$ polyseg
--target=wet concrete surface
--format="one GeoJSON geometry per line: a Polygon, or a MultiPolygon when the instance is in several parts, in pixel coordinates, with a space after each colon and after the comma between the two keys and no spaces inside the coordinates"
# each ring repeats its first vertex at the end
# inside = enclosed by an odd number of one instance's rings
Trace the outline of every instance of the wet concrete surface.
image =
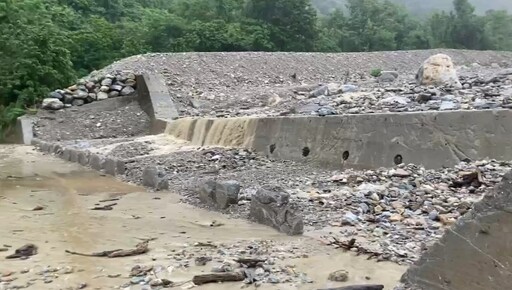
{"type": "MultiPolygon", "coordinates": [[[[39,153],[29,146],[6,146],[0,146],[0,246],[9,250],[0,253],[0,289],[15,289],[8,287],[32,284],[26,289],[76,289],[82,283],[87,283],[86,289],[151,289],[136,285],[128,286],[130,269],[136,265],[163,265],[168,271],[173,263],[171,254],[180,251],[194,252],[194,242],[210,242],[241,245],[257,240],[270,240],[279,245],[299,245],[297,253],[308,253],[300,258],[282,260],[277,263],[292,264],[296,270],[306,273],[314,283],[300,283],[264,284],[258,289],[313,289],[363,283],[383,283],[386,289],[392,289],[406,268],[390,263],[378,263],[324,246],[311,237],[288,237],[270,228],[241,220],[231,219],[221,214],[200,209],[181,203],[178,195],[168,192],[151,193],[140,187],[124,183],[81,166],[39,153]],[[87,253],[122,248],[132,248],[142,240],[150,238],[155,239],[149,243],[150,253],[133,257],[117,258],[88,257],[66,254],[65,249],[87,253]],[[3,258],[25,243],[35,243],[39,248],[38,254],[26,260],[7,260],[3,258]],[[345,269],[350,273],[349,280],[345,283],[329,282],[327,277],[331,271],[345,269]],[[99,201],[112,198],[117,200],[108,203],[117,203],[112,210],[104,211],[90,210],[94,206],[107,204],[99,201]],[[49,273],[48,268],[61,269],[55,273],[49,273]],[[34,211],[35,206],[44,208],[34,211]],[[212,228],[211,223],[219,225],[212,228]],[[66,271],[70,266],[74,270],[66,271]]],[[[192,263],[191,267],[175,268],[165,274],[173,282],[187,282],[194,274],[209,273],[211,266],[196,266],[192,263]]],[[[193,289],[239,289],[244,285],[240,282],[198,286],[193,289]]],[[[180,286],[174,289],[185,289],[180,286]]],[[[276,255],[280,254],[276,247],[276,255]]]]}

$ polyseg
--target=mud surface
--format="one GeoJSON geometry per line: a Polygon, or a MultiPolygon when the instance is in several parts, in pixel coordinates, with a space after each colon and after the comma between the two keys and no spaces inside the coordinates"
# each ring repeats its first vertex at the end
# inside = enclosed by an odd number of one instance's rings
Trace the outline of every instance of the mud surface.
{"type": "MultiPolygon", "coordinates": [[[[379,263],[326,247],[311,237],[286,237],[269,228],[200,209],[181,203],[178,196],[169,192],[150,193],[137,186],[125,184],[74,164],[41,154],[28,147],[2,146],[0,150],[0,214],[3,224],[0,228],[0,245],[7,250],[0,253],[2,259],[19,247],[30,242],[38,246],[38,253],[25,260],[3,260],[0,264],[1,277],[0,289],[161,289],[140,284],[164,278],[183,285],[175,288],[184,290],[193,275],[205,273],[238,257],[262,257],[269,261],[267,278],[279,284],[263,283],[259,289],[313,289],[359,283],[382,283],[390,290],[396,283],[405,268],[387,263],[379,263]],[[122,258],[83,257],[65,253],[65,249],[87,253],[119,248],[131,248],[144,239],[153,239],[149,244],[149,253],[137,256],[122,258]],[[349,272],[348,282],[334,282],[326,280],[330,272],[343,269],[349,272]],[[142,267],[153,266],[153,272],[142,278],[130,277],[130,272],[136,264],[142,267]],[[105,204],[107,198],[109,203],[117,203],[112,210],[102,211],[90,210],[95,206],[105,204]],[[202,257],[209,261],[203,266],[197,266],[196,261],[202,257]]],[[[200,286],[195,289],[240,289],[242,282],[200,286]]]]}

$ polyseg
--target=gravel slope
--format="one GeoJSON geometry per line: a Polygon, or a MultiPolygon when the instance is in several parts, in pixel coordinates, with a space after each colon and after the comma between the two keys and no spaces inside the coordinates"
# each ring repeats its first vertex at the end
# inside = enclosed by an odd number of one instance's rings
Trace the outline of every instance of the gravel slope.
{"type": "MultiPolygon", "coordinates": [[[[137,73],[161,73],[165,77],[168,88],[183,116],[209,116],[222,117],[227,116],[305,114],[311,113],[310,108],[302,109],[305,104],[313,103],[304,101],[298,91],[308,92],[320,83],[354,83],[366,90],[373,91],[379,86],[372,82],[373,78],[369,74],[372,69],[394,70],[400,72],[400,77],[397,83],[393,85],[404,89],[404,95],[415,88],[409,86],[417,69],[426,58],[437,53],[446,53],[452,57],[456,65],[461,66],[464,75],[481,75],[486,77],[495,72],[499,67],[504,68],[510,67],[512,52],[475,51],[457,50],[418,50],[410,51],[356,53],[274,53],[252,52],[230,53],[196,53],[150,54],[134,56],[118,61],[97,73],[102,74],[123,70],[128,70],[137,73]],[[489,68],[492,64],[494,69],[489,68]]],[[[336,114],[345,113],[362,113],[368,110],[349,111],[355,107],[373,107],[378,101],[390,97],[383,94],[377,94],[372,102],[359,102],[348,108],[339,108],[336,104],[318,100],[317,104],[331,106],[336,114]]],[[[421,110],[418,106],[414,106],[416,111],[421,110]]],[[[387,110],[385,105],[381,110],[387,110]]],[[[314,113],[319,108],[313,108],[314,113]]]]}

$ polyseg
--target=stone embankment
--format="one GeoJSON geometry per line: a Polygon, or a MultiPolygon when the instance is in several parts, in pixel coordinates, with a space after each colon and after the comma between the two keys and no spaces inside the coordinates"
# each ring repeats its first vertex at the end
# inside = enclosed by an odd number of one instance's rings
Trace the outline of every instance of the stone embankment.
{"type": "MultiPolygon", "coordinates": [[[[277,160],[246,148],[228,148],[178,140],[167,135],[137,137],[150,131],[148,123],[139,130],[127,130],[127,134],[121,134],[107,125],[100,135],[87,134],[79,141],[81,128],[72,122],[60,121],[59,137],[51,139],[51,124],[59,124],[59,119],[49,120],[45,130],[40,130],[34,144],[43,151],[137,184],[148,186],[156,190],[171,190],[180,194],[185,202],[260,222],[289,235],[302,234],[314,237],[331,246],[364,255],[377,260],[409,265],[421,260],[421,256],[456,224],[472,214],[472,209],[482,203],[481,198],[500,182],[505,173],[512,169],[512,162],[485,158],[484,153],[477,153],[478,160],[459,158],[461,162],[454,167],[427,169],[420,164],[404,164],[402,159],[395,160],[396,167],[384,168],[373,167],[365,170],[314,167],[305,157],[303,161],[277,160]]],[[[165,76],[167,87],[181,116],[283,116],[300,115],[319,116],[369,113],[508,109],[512,107],[512,72],[509,68],[511,53],[452,51],[444,51],[450,56],[436,55],[437,51],[420,51],[361,54],[275,54],[253,53],[227,54],[153,54],[128,58],[98,72],[104,75],[117,70],[130,70],[136,73],[157,71],[165,76]],[[370,77],[370,71],[376,67],[382,70],[370,77]]],[[[415,284],[424,276],[430,278],[437,274],[432,272],[412,271],[405,282],[415,284]]],[[[138,120],[133,115],[120,113],[120,120],[138,120]]],[[[304,147],[302,157],[311,154],[309,147],[304,147]]],[[[399,137],[411,134],[405,126],[399,137]]],[[[143,119],[152,119],[139,107],[143,119]]],[[[445,146],[451,145],[458,152],[457,144],[446,142],[445,146]]],[[[492,136],[496,128],[489,128],[487,135],[492,136]]],[[[68,110],[48,111],[56,115],[68,110]]],[[[94,122],[105,124],[104,116],[94,122]]],[[[269,144],[269,153],[277,150],[269,144]]],[[[176,116],[169,116],[170,123],[176,116]]],[[[191,136],[199,132],[187,132],[191,136]]],[[[220,136],[227,132],[216,132],[220,136]]]]}
{"type": "Polygon", "coordinates": [[[43,100],[41,106],[44,109],[53,110],[57,110],[74,106],[81,106],[96,101],[100,101],[121,96],[128,96],[134,94],[136,87],[135,74],[125,71],[121,71],[114,74],[107,74],[100,76],[92,75],[84,79],[79,80],[77,83],[65,89],[60,89],[49,93],[48,97],[43,100]]]}

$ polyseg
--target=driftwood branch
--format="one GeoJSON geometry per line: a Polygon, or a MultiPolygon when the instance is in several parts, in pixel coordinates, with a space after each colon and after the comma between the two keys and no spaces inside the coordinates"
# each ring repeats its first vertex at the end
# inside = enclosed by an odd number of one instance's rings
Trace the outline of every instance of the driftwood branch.
{"type": "Polygon", "coordinates": [[[383,285],[371,284],[368,285],[354,285],[341,287],[333,288],[317,289],[320,290],[381,290],[385,289],[383,285]]]}
{"type": "Polygon", "coordinates": [[[224,273],[219,273],[205,274],[197,275],[193,277],[192,282],[197,285],[200,285],[209,283],[226,282],[243,281],[245,278],[245,274],[238,272],[228,272],[224,273]]]}
{"type": "Polygon", "coordinates": [[[145,241],[135,245],[137,246],[133,249],[127,249],[129,250],[122,249],[110,250],[88,254],[76,252],[68,250],[66,250],[66,253],[83,256],[96,257],[108,257],[110,258],[123,257],[139,255],[146,253],[149,251],[148,245],[149,241],[145,241]]]}
{"type": "Polygon", "coordinates": [[[248,258],[239,258],[234,260],[237,261],[235,262],[248,266],[246,267],[252,268],[256,267],[258,263],[262,263],[266,261],[266,259],[248,258]]]}

